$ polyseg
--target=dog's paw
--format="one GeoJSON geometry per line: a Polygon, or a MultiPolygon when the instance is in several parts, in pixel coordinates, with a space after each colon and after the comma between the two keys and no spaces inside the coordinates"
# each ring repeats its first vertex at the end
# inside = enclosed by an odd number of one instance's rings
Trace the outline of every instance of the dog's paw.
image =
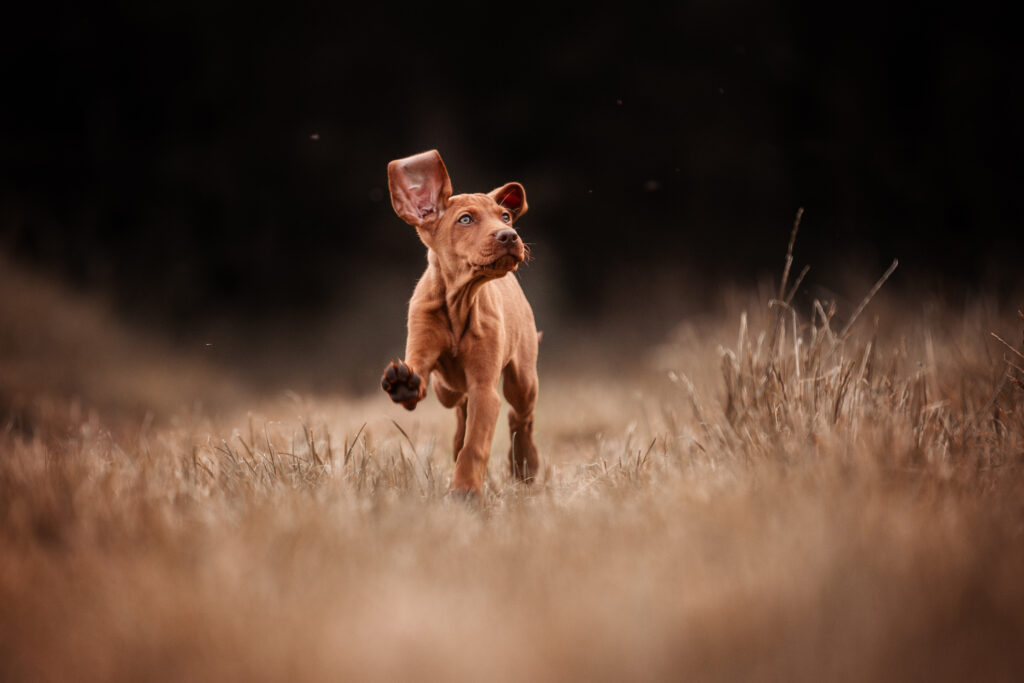
{"type": "Polygon", "coordinates": [[[465,505],[471,508],[480,508],[483,504],[483,497],[482,492],[472,489],[462,489],[450,488],[447,493],[446,497],[451,501],[465,505]]]}
{"type": "Polygon", "coordinates": [[[385,371],[381,381],[382,388],[387,393],[395,403],[400,403],[409,410],[413,410],[417,402],[423,398],[425,393],[422,378],[401,360],[389,364],[385,371]]]}

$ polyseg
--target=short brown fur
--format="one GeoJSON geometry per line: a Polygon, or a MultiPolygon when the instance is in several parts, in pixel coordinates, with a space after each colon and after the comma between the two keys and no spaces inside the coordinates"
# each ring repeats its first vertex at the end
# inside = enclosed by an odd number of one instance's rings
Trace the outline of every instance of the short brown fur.
{"type": "Polygon", "coordinates": [[[503,392],[510,405],[509,422],[512,439],[509,458],[512,475],[525,482],[533,482],[540,466],[533,438],[533,417],[538,388],[536,365],[539,337],[531,308],[515,277],[509,276],[527,256],[527,249],[511,225],[527,210],[525,191],[519,183],[508,183],[486,194],[453,195],[450,179],[439,153],[435,150],[390,162],[388,170],[392,204],[397,214],[415,228],[428,250],[428,266],[415,289],[409,307],[406,359],[388,364],[381,385],[393,400],[410,410],[426,397],[429,378],[433,375],[436,396],[444,406],[456,409],[457,422],[454,443],[455,469],[450,488],[457,492],[480,493],[500,407],[497,385],[503,379],[503,392]]]}

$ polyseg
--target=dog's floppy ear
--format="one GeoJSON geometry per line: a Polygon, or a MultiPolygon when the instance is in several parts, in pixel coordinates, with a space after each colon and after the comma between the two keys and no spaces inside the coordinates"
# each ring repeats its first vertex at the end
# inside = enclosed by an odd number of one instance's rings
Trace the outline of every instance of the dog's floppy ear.
{"type": "Polygon", "coordinates": [[[440,155],[435,149],[405,158],[391,161],[388,165],[388,177],[391,199],[394,210],[405,222],[417,227],[427,227],[436,224],[452,194],[452,187],[448,173],[440,155]]]}
{"type": "Polygon", "coordinates": [[[528,207],[525,190],[521,184],[517,182],[511,182],[489,192],[488,195],[497,203],[510,211],[514,219],[519,217],[527,211],[528,207]]]}

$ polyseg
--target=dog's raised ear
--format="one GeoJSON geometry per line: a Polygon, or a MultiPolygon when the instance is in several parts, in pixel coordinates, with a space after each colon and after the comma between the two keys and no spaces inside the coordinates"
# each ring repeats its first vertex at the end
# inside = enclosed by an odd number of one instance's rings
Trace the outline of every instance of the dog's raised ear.
{"type": "Polygon", "coordinates": [[[517,182],[511,182],[489,192],[488,195],[497,203],[510,211],[514,220],[526,212],[528,208],[525,191],[522,185],[517,182]]]}
{"type": "Polygon", "coordinates": [[[435,149],[405,158],[391,161],[388,165],[388,179],[392,205],[396,213],[406,222],[416,227],[429,227],[436,224],[452,194],[452,187],[448,173],[440,155],[435,149]]]}

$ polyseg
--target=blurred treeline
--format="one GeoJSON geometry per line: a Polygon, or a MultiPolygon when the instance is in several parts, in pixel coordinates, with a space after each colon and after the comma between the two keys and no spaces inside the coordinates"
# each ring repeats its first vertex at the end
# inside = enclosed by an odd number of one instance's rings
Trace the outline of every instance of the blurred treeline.
{"type": "Polygon", "coordinates": [[[559,314],[586,317],[611,305],[634,304],[663,283],[701,283],[685,295],[698,300],[717,283],[777,271],[796,207],[807,207],[797,261],[815,264],[812,280],[851,263],[875,274],[899,256],[902,276],[928,277],[957,289],[967,282],[997,287],[1014,280],[1020,251],[1021,58],[1008,16],[944,6],[859,5],[841,10],[821,3],[695,2],[657,9],[611,4],[571,9],[445,4],[410,10],[393,4],[293,3],[276,7],[175,1],[20,9],[0,29],[5,104],[0,109],[0,249],[115,298],[120,309],[176,330],[213,319],[275,319],[358,309],[367,297],[406,297],[424,255],[412,232],[392,215],[385,187],[386,161],[435,146],[447,160],[457,190],[481,191],[513,178],[525,183],[532,208],[521,227],[537,258],[534,286],[559,314]]]}

